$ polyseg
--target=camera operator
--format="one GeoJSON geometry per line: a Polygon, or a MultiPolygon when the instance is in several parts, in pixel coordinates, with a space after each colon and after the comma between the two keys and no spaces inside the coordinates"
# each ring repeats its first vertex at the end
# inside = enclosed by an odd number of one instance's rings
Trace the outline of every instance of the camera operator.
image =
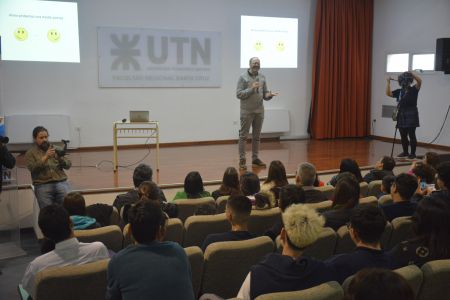
{"type": "Polygon", "coordinates": [[[28,150],[25,155],[28,169],[30,170],[37,200],[41,209],[51,204],[60,204],[62,205],[64,197],[70,191],[70,187],[67,181],[67,176],[63,170],[71,168],[71,162],[67,157],[58,155],[59,154],[64,154],[64,151],[57,151],[54,146],[49,144],[48,139],[48,130],[42,126],[34,127],[33,134],[34,145],[28,150]]]}
{"type": "Polygon", "coordinates": [[[9,168],[10,169],[14,167],[16,162],[15,158],[14,157],[8,150],[6,145],[9,141],[9,138],[7,137],[0,136],[0,194],[2,190],[3,179],[3,175],[2,171],[3,167],[9,168]]]}
{"type": "Polygon", "coordinates": [[[418,94],[421,87],[422,81],[418,75],[411,71],[405,72],[399,75],[397,81],[401,88],[391,92],[390,81],[395,79],[390,76],[386,78],[387,82],[386,87],[386,95],[390,97],[396,98],[398,111],[397,118],[397,127],[400,133],[403,152],[397,156],[400,157],[407,157],[411,159],[416,158],[416,149],[417,141],[415,132],[417,127],[419,127],[419,115],[417,106],[418,94]],[[412,149],[409,153],[408,146],[412,149]],[[416,85],[412,85],[415,79],[416,85]]]}

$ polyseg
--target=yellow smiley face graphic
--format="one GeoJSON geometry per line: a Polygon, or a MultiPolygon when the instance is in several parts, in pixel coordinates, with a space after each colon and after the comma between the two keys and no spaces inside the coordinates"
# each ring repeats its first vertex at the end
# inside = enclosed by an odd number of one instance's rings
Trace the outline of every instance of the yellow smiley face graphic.
{"type": "Polygon", "coordinates": [[[283,41],[278,41],[276,44],[276,50],[280,52],[283,52],[285,49],[285,45],[283,41]]]}
{"type": "Polygon", "coordinates": [[[51,42],[55,43],[59,41],[61,37],[60,33],[55,29],[50,29],[47,34],[48,40],[51,42]]]}
{"type": "Polygon", "coordinates": [[[22,27],[18,27],[14,32],[14,37],[19,41],[25,41],[28,37],[28,33],[26,29],[22,27]]]}
{"type": "Polygon", "coordinates": [[[263,43],[260,41],[256,41],[254,45],[255,50],[258,51],[262,51],[263,49],[263,43]]]}

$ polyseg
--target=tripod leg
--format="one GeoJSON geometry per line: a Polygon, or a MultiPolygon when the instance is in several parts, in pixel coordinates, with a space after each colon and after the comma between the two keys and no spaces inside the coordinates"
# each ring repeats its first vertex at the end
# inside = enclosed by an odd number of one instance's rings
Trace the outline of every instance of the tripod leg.
{"type": "Polygon", "coordinates": [[[396,137],[397,131],[398,130],[397,126],[395,126],[395,130],[394,137],[392,145],[391,154],[390,156],[392,159],[393,155],[394,149],[396,137]]]}

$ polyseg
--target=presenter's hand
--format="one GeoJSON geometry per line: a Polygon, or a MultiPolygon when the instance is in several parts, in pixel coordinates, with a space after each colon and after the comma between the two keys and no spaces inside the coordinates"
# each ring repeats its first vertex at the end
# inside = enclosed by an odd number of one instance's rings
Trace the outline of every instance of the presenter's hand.
{"type": "Polygon", "coordinates": [[[256,89],[262,86],[261,85],[259,82],[253,82],[251,86],[252,89],[256,89]]]}
{"type": "Polygon", "coordinates": [[[48,147],[50,148],[46,151],[46,155],[49,159],[51,157],[55,157],[56,153],[54,148],[52,147],[48,147]]]}
{"type": "Polygon", "coordinates": [[[270,98],[278,95],[280,93],[276,92],[268,91],[270,92],[267,92],[265,96],[266,98],[270,98]]]}

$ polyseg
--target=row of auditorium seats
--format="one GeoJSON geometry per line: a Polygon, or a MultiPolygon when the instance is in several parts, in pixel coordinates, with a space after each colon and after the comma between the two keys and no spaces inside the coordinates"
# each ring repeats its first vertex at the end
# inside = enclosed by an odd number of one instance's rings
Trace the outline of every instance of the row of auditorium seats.
{"type": "MultiPolygon", "coordinates": [[[[188,218],[183,226],[181,220],[175,218],[169,219],[165,236],[165,240],[177,242],[184,247],[196,246],[200,246],[208,234],[230,231],[230,225],[223,213],[218,215],[192,216],[188,218]]],[[[326,259],[335,254],[350,252],[354,247],[354,244],[350,237],[347,226],[343,226],[336,231],[330,228],[324,228],[317,241],[306,249],[305,254],[316,258],[322,260],[326,259]]],[[[119,227],[115,225],[87,230],[76,230],[75,235],[80,241],[85,242],[101,241],[110,249],[116,252],[132,243],[132,238],[128,233],[127,227],[125,227],[123,235],[119,227]]],[[[410,217],[399,217],[387,223],[381,242],[384,249],[389,250],[400,242],[414,237],[413,223],[410,217]]],[[[249,231],[259,235],[263,234],[266,229],[272,226],[280,217],[280,212],[278,208],[267,210],[253,211],[249,223],[249,231]]],[[[277,238],[277,249],[281,252],[281,246],[277,238]]]]}
{"type": "MultiPolygon", "coordinates": [[[[196,295],[200,295],[204,293],[213,293],[225,298],[235,297],[251,266],[259,261],[274,248],[273,242],[267,237],[260,237],[245,241],[222,242],[213,244],[203,254],[200,248],[196,247],[184,248],[191,264],[193,288],[196,295]]],[[[69,266],[45,270],[38,273],[36,280],[36,300],[44,299],[48,300],[59,299],[103,299],[106,291],[106,270],[109,259],[78,266],[69,266]]],[[[450,260],[438,260],[425,263],[420,270],[415,264],[395,270],[409,282],[418,300],[432,299],[437,300],[446,299],[450,293],[450,260]]],[[[268,294],[259,296],[256,300],[294,299],[317,300],[331,299],[336,300],[342,299],[350,281],[351,276],[341,286],[335,282],[323,284],[306,290],[300,291],[268,294]]]]}

